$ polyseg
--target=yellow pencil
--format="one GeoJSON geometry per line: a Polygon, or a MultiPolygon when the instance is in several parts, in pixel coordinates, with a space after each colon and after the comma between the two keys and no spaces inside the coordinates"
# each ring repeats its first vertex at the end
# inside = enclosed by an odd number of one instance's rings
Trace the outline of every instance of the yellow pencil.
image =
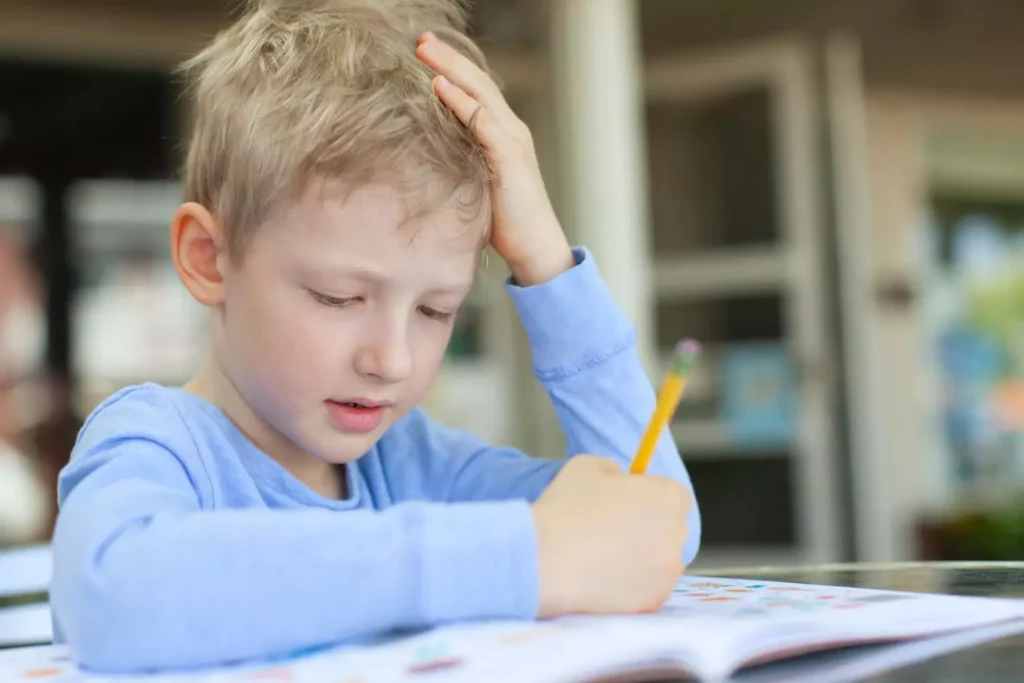
{"type": "Polygon", "coordinates": [[[655,410],[630,469],[630,474],[644,474],[655,450],[658,440],[674,414],[685,389],[689,374],[700,352],[700,344],[692,340],[685,340],[678,343],[674,351],[670,368],[660,389],[655,410]]]}

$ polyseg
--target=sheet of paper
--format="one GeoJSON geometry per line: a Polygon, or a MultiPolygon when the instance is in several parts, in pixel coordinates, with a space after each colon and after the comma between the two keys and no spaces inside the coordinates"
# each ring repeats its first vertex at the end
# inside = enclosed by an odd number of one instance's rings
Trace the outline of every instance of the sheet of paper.
{"type": "Polygon", "coordinates": [[[0,552],[0,596],[20,595],[48,591],[52,573],[52,557],[50,547],[46,545],[41,545],[0,552]]]}
{"type": "Polygon", "coordinates": [[[43,603],[0,608],[0,647],[7,647],[40,644],[52,641],[52,622],[50,610],[48,604],[43,603]]]}

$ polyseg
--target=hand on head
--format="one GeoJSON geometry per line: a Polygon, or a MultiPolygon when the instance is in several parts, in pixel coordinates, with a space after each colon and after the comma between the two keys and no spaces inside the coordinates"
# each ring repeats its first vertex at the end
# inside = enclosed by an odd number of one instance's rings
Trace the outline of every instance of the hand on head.
{"type": "Polygon", "coordinates": [[[509,266],[516,281],[525,286],[545,282],[572,267],[574,263],[570,245],[557,219],[545,187],[529,129],[514,113],[495,82],[479,66],[429,32],[421,37],[417,50],[419,58],[438,73],[433,82],[439,98],[474,135],[486,152],[495,180],[492,184],[493,219],[491,244],[509,266]]]}

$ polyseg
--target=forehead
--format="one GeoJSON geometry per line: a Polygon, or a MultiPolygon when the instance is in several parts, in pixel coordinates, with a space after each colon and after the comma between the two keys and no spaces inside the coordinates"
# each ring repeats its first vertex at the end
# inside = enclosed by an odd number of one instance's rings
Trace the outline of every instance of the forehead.
{"type": "Polygon", "coordinates": [[[313,183],[303,196],[276,217],[268,236],[274,243],[273,248],[304,259],[323,261],[325,266],[352,264],[397,274],[444,277],[460,281],[472,277],[485,239],[489,214],[457,192],[439,199],[410,194],[386,185],[348,185],[340,181],[323,180],[313,183]]]}

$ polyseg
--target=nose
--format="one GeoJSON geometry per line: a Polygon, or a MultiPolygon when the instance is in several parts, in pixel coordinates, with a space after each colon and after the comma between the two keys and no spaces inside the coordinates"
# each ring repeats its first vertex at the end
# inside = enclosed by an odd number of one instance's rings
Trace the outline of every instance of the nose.
{"type": "Polygon", "coordinates": [[[355,359],[356,371],[361,375],[375,381],[385,383],[398,383],[408,378],[412,368],[412,360],[406,325],[393,321],[382,321],[366,330],[366,336],[361,343],[355,359]]]}

